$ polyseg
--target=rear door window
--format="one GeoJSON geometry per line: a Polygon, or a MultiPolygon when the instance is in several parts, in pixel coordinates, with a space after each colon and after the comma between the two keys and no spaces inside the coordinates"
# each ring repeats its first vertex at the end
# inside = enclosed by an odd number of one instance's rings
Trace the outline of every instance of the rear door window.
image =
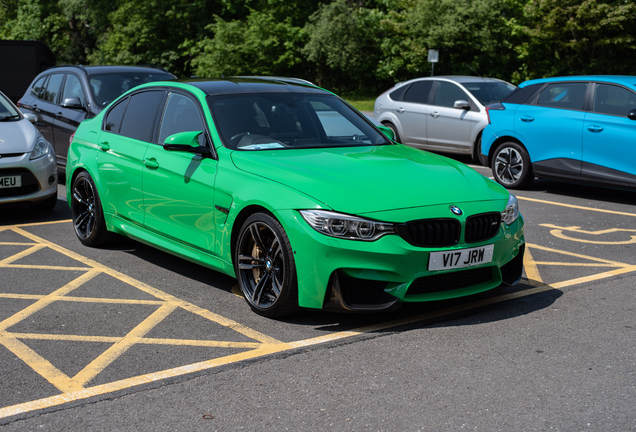
{"type": "Polygon", "coordinates": [[[539,96],[538,105],[547,107],[578,110],[582,110],[585,98],[587,87],[587,83],[567,82],[562,83],[555,83],[550,85],[543,90],[539,96]]]}
{"type": "Polygon", "coordinates": [[[619,86],[604,84],[596,84],[593,110],[597,113],[622,116],[627,116],[628,112],[636,108],[636,94],[633,92],[619,86]]]}
{"type": "Polygon", "coordinates": [[[425,81],[419,81],[415,82],[409,87],[404,96],[404,101],[409,102],[424,104],[428,104],[429,97],[432,86],[434,81],[429,80],[425,81]]]}
{"type": "Polygon", "coordinates": [[[41,96],[41,98],[49,102],[53,103],[57,103],[60,91],[61,85],[65,74],[52,74],[46,86],[46,90],[44,92],[41,96]]]}
{"type": "Polygon", "coordinates": [[[120,130],[120,134],[130,138],[148,142],[152,140],[155,124],[157,118],[158,110],[164,96],[164,91],[146,91],[139,93],[133,94],[130,99],[123,118],[120,130]]]}

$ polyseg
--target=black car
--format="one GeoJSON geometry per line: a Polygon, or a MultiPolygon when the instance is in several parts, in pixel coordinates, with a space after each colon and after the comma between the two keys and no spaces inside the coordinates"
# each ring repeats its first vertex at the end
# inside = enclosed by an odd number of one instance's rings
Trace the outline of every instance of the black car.
{"type": "Polygon", "coordinates": [[[120,95],[130,89],[144,83],[162,80],[174,80],[175,76],[161,68],[134,66],[92,66],[69,65],[54,67],[39,74],[33,81],[22,98],[17,103],[22,112],[35,114],[38,118],[35,125],[47,141],[53,145],[60,170],[65,171],[69,140],[81,121],[94,117],[120,95]]]}

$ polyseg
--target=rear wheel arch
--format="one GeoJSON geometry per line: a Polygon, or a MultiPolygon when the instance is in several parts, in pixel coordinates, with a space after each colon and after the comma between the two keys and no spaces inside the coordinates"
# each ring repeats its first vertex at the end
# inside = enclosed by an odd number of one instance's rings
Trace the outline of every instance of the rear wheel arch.
{"type": "Polygon", "coordinates": [[[530,154],[525,145],[521,141],[516,138],[509,136],[502,136],[493,142],[489,150],[488,159],[489,167],[492,168],[494,155],[497,148],[501,144],[507,142],[512,142],[516,143],[522,147],[526,152],[530,159],[530,154]]]}

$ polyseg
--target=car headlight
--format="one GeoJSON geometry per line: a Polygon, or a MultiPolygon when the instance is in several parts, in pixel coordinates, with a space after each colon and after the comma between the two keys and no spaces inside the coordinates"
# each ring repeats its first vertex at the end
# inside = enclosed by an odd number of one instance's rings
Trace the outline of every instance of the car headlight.
{"type": "Polygon", "coordinates": [[[506,225],[510,225],[517,219],[519,215],[518,202],[516,196],[510,193],[509,197],[508,202],[505,209],[501,214],[501,219],[506,225]]]}
{"type": "Polygon", "coordinates": [[[318,210],[301,210],[300,213],[308,224],[317,231],[328,236],[344,239],[368,241],[373,241],[385,235],[396,233],[393,224],[375,221],[334,212],[318,210]]]}
{"type": "Polygon", "coordinates": [[[39,136],[36,140],[35,145],[30,157],[31,160],[37,159],[47,155],[50,151],[50,145],[43,137],[39,136]]]}

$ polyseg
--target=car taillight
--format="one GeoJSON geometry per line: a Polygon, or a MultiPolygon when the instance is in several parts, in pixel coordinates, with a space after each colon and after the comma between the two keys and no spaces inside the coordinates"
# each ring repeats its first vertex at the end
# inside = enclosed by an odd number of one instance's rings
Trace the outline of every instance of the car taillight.
{"type": "Polygon", "coordinates": [[[491,124],[490,115],[490,110],[505,110],[505,106],[503,104],[499,103],[495,103],[485,107],[486,112],[488,120],[488,124],[491,124]]]}
{"type": "Polygon", "coordinates": [[[74,138],[75,133],[71,134],[71,135],[69,139],[69,146],[71,145],[74,138]]]}

